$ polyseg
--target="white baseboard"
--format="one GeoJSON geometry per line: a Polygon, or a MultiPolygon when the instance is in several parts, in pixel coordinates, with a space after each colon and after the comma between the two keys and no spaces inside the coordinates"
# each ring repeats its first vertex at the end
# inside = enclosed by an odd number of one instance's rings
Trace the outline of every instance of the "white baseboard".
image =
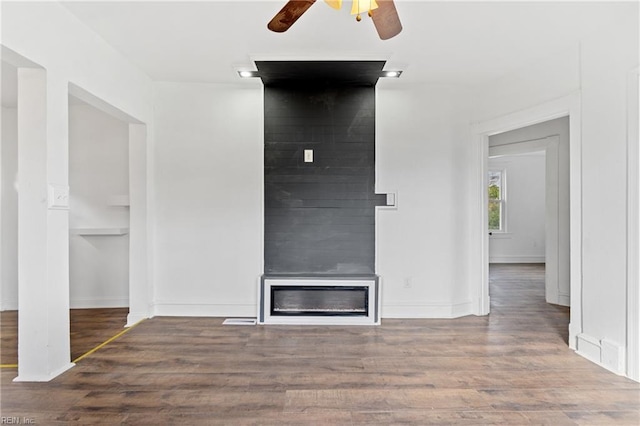
{"type": "Polygon", "coordinates": [[[601,364],[607,369],[617,374],[622,375],[626,374],[626,349],[625,347],[607,339],[601,339],[601,364]]]}
{"type": "Polygon", "coordinates": [[[122,308],[129,307],[129,302],[128,298],[124,298],[120,299],[70,299],[70,309],[80,309],[103,308],[122,308]]]}
{"type": "Polygon", "coordinates": [[[577,334],[577,343],[576,352],[580,355],[589,360],[595,363],[600,363],[601,352],[600,343],[597,339],[591,337],[583,333],[577,334]]]}
{"type": "Polygon", "coordinates": [[[452,318],[458,318],[464,316],[471,315],[473,312],[473,304],[470,300],[465,302],[456,303],[451,305],[451,310],[452,318]]]}
{"type": "Polygon", "coordinates": [[[610,371],[619,375],[625,375],[625,347],[607,339],[599,340],[591,336],[582,333],[577,336],[577,348],[576,353],[610,371]]]}
{"type": "MultiPolygon", "coordinates": [[[[129,307],[129,301],[126,297],[122,299],[74,299],[70,300],[70,309],[80,309],[103,308],[120,308],[129,307]]],[[[0,311],[7,311],[18,310],[18,300],[13,301],[3,301],[0,311]]]]}
{"type": "Polygon", "coordinates": [[[127,323],[125,324],[125,328],[130,327],[136,324],[142,320],[145,319],[149,318],[149,315],[144,313],[134,313],[130,312],[127,317],[127,323]]]}
{"type": "Polygon", "coordinates": [[[539,256],[531,256],[523,255],[525,256],[511,255],[500,255],[498,256],[490,256],[489,263],[545,263],[545,255],[539,256]]]}
{"type": "Polygon", "coordinates": [[[48,382],[70,369],[76,365],[75,363],[69,363],[51,373],[43,375],[37,374],[32,374],[24,373],[13,379],[14,382],[48,382]]]}
{"type": "Polygon", "coordinates": [[[558,297],[558,304],[564,306],[570,306],[571,302],[570,295],[566,294],[559,294],[558,297]]]}
{"type": "Polygon", "coordinates": [[[382,304],[381,318],[394,319],[445,318],[455,318],[473,314],[473,305],[471,301],[451,304],[442,303],[442,304],[382,304]]]}
{"type": "Polygon", "coordinates": [[[159,302],[154,305],[154,316],[174,316],[197,317],[257,317],[257,303],[248,305],[246,304],[187,304],[159,302]]]}
{"type": "Polygon", "coordinates": [[[2,305],[0,307],[0,311],[13,311],[18,310],[18,302],[17,298],[12,300],[4,300],[2,301],[2,305]]]}
{"type": "Polygon", "coordinates": [[[581,333],[581,328],[580,326],[570,322],[569,327],[569,346],[572,350],[576,351],[577,349],[577,344],[578,338],[577,338],[581,333]]]}
{"type": "MultiPolygon", "coordinates": [[[[70,309],[80,309],[103,308],[120,308],[129,307],[129,300],[125,298],[126,299],[76,299],[70,300],[70,309]]],[[[9,311],[18,310],[18,300],[14,301],[3,301],[0,311],[9,311]]]]}

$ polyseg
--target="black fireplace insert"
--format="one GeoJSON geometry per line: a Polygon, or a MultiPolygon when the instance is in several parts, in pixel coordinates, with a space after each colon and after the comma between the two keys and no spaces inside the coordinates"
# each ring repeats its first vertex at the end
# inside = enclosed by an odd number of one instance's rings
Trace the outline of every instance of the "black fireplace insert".
{"type": "Polygon", "coordinates": [[[311,316],[367,316],[369,307],[369,293],[367,287],[359,286],[315,286],[311,285],[289,286],[283,286],[273,285],[271,289],[271,316],[294,316],[298,315],[311,316]]]}

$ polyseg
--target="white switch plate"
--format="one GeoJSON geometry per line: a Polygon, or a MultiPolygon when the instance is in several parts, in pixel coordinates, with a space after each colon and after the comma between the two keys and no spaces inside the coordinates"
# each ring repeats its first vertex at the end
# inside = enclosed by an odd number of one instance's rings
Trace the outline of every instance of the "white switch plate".
{"type": "Polygon", "coordinates": [[[69,209],[69,187],[65,185],[48,184],[48,209],[69,209]]]}
{"type": "Polygon", "coordinates": [[[396,204],[396,194],[394,193],[387,193],[386,196],[386,205],[389,206],[395,206],[396,204]]]}
{"type": "Polygon", "coordinates": [[[304,152],[304,162],[308,162],[309,163],[313,162],[313,150],[309,149],[305,149],[304,152]]]}

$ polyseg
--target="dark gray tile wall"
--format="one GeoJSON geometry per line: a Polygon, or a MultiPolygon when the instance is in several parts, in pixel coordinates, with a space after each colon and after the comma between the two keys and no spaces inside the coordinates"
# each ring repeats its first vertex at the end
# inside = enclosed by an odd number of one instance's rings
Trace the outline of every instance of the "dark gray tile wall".
{"type": "Polygon", "coordinates": [[[303,85],[264,87],[265,133],[264,168],[265,172],[265,225],[264,248],[265,274],[373,274],[375,270],[375,206],[384,200],[374,194],[375,168],[375,88],[371,86],[351,86],[308,82],[303,85]],[[314,163],[304,163],[304,149],[314,150],[314,163]]]}

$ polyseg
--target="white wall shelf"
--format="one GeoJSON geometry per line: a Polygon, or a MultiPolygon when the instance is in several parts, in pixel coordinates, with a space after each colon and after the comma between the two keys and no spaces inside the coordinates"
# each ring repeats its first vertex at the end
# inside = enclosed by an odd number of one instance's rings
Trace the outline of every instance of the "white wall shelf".
{"type": "Polygon", "coordinates": [[[118,236],[127,235],[129,232],[129,228],[72,228],[69,232],[73,235],[88,236],[118,236]]]}

